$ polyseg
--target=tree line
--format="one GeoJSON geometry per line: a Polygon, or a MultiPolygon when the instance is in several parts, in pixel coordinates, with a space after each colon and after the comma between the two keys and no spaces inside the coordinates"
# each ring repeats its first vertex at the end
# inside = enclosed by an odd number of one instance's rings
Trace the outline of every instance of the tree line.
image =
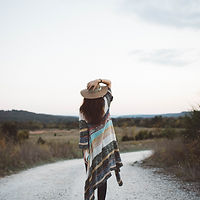
{"type": "Polygon", "coordinates": [[[175,128],[184,128],[185,126],[185,117],[176,117],[178,118],[172,117],[168,117],[156,116],[152,118],[112,118],[114,126],[122,127],[133,126],[143,127],[152,128],[170,128],[168,127],[175,128]]]}
{"type": "MultiPolygon", "coordinates": [[[[152,118],[112,118],[114,126],[123,127],[134,126],[152,128],[164,128],[168,130],[171,128],[181,128],[186,129],[185,136],[187,138],[200,138],[200,110],[194,110],[183,117],[178,117],[176,118],[172,117],[168,117],[156,116],[152,118]]],[[[43,122],[35,120],[33,121],[8,121],[0,123],[0,137],[6,136],[6,138],[11,138],[16,141],[20,141],[28,138],[28,130],[35,130],[48,128],[49,129],[53,128],[64,129],[75,129],[79,128],[79,123],[78,118],[73,121],[62,121],[54,122],[56,121],[43,122]]],[[[141,133],[141,138],[146,137],[145,134],[150,138],[153,137],[151,133],[141,133]]],[[[167,132],[164,134],[169,135],[167,132]]]]}
{"type": "MultiPolygon", "coordinates": [[[[185,118],[187,117],[177,117],[179,118],[169,117],[156,116],[152,118],[112,118],[112,119],[114,126],[121,127],[134,126],[143,127],[154,128],[152,127],[159,128],[170,128],[168,127],[175,128],[185,128],[185,118]]],[[[18,121],[12,120],[4,122],[0,122],[0,128],[4,124],[10,124],[17,127],[17,129],[35,130],[48,128],[47,129],[55,128],[62,129],[75,129],[79,127],[78,117],[76,120],[72,121],[57,121],[42,122],[37,120],[23,121],[18,121]]]]}

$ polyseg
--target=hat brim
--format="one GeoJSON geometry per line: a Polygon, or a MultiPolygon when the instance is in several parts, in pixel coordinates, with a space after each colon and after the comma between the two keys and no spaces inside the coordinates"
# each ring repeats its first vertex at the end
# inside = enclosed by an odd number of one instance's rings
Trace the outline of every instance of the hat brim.
{"type": "Polygon", "coordinates": [[[108,90],[108,86],[101,86],[101,90],[96,92],[91,92],[87,89],[84,89],[80,91],[81,95],[85,98],[90,99],[94,99],[102,97],[106,94],[108,90]]]}

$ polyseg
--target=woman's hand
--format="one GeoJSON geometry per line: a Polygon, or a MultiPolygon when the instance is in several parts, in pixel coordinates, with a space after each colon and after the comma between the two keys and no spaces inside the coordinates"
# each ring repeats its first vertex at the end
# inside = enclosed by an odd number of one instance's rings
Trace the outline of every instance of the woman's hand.
{"type": "Polygon", "coordinates": [[[111,81],[107,79],[95,79],[97,80],[90,81],[87,85],[87,89],[90,90],[93,86],[93,90],[95,90],[97,86],[100,82],[107,85],[111,90],[111,81]]]}
{"type": "Polygon", "coordinates": [[[93,90],[95,90],[95,89],[99,83],[101,81],[98,79],[91,81],[87,84],[87,89],[90,90],[93,86],[93,90]]]}
{"type": "Polygon", "coordinates": [[[88,154],[89,156],[88,149],[85,149],[83,150],[84,162],[87,163],[88,162],[87,160],[88,154]]]}

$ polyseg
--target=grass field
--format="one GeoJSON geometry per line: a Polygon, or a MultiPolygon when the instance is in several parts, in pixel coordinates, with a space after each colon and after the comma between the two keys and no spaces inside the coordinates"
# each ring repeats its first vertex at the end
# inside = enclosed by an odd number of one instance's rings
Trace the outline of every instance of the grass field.
{"type": "MultiPolygon", "coordinates": [[[[36,143],[39,137],[42,137],[46,142],[51,143],[68,143],[72,144],[75,149],[76,145],[78,148],[79,138],[79,129],[64,130],[54,129],[43,129],[45,130],[30,131],[29,141],[36,143]]],[[[157,129],[153,128],[132,127],[115,127],[115,130],[117,139],[119,146],[121,152],[133,151],[138,150],[149,149],[154,140],[150,139],[146,140],[134,141],[122,141],[122,137],[125,135],[131,136],[135,136],[138,132],[142,130],[146,130],[157,131],[157,129]]],[[[79,149],[76,150],[80,151],[79,149]]]]}
{"type": "MultiPolygon", "coordinates": [[[[43,129],[45,130],[31,131],[30,133],[29,140],[32,142],[36,143],[39,137],[42,137],[46,142],[51,143],[70,143],[77,151],[81,151],[76,147],[78,147],[79,139],[79,130],[77,129],[66,130],[52,129],[43,129]]],[[[116,136],[118,141],[120,152],[136,151],[140,150],[149,149],[151,148],[151,144],[154,143],[152,139],[136,141],[121,141],[122,138],[124,134],[128,134],[129,136],[134,135],[132,136],[136,135],[140,130],[148,129],[147,128],[135,127],[131,127],[121,128],[117,127],[115,128],[116,136]]]]}
{"type": "MultiPolygon", "coordinates": [[[[44,130],[29,131],[29,138],[20,144],[7,143],[2,138],[0,141],[0,176],[3,176],[14,173],[21,170],[46,163],[53,162],[60,160],[70,159],[75,158],[82,158],[82,153],[78,146],[79,140],[79,129],[64,130],[54,129],[42,129],[44,130]],[[38,144],[37,142],[40,137],[46,142],[43,144],[38,144]]],[[[134,141],[128,141],[122,142],[121,139],[124,134],[132,135],[137,133],[142,128],[130,127],[122,128],[116,127],[115,129],[120,151],[121,152],[136,151],[146,149],[150,149],[151,144],[154,143],[154,140],[134,141]]]]}
{"type": "MultiPolygon", "coordinates": [[[[56,129],[42,129],[42,130],[29,131],[29,138],[25,140],[20,144],[7,143],[2,139],[0,142],[0,176],[2,176],[13,173],[17,171],[50,162],[55,162],[55,161],[82,157],[82,153],[78,146],[79,140],[79,129],[69,129],[71,130],[63,129],[64,130],[56,129]],[[44,142],[43,144],[37,142],[40,136],[44,142]]],[[[153,149],[156,143],[158,143],[160,139],[159,138],[140,140],[136,140],[122,141],[123,136],[133,137],[138,134],[141,130],[146,130],[150,131],[154,134],[158,134],[161,130],[156,128],[146,128],[138,127],[132,126],[134,127],[115,127],[116,136],[119,146],[120,152],[138,151],[141,150],[153,149]]]]}
{"type": "Polygon", "coordinates": [[[29,134],[29,140],[33,142],[37,142],[38,138],[41,137],[46,141],[49,142],[60,142],[62,143],[69,142],[73,144],[77,144],[78,146],[79,136],[79,130],[77,129],[66,130],[52,129],[45,129],[43,130],[30,131],[29,134]],[[56,133],[56,137],[55,135],[56,133]]]}

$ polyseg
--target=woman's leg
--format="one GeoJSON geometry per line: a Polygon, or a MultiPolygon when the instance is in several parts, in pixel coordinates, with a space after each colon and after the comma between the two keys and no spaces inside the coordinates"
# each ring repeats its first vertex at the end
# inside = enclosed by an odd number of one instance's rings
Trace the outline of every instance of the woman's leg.
{"type": "Polygon", "coordinates": [[[105,200],[106,196],[107,186],[107,181],[99,187],[98,188],[98,200],[105,200]]]}
{"type": "Polygon", "coordinates": [[[85,168],[87,173],[87,164],[85,162],[85,168]]]}

